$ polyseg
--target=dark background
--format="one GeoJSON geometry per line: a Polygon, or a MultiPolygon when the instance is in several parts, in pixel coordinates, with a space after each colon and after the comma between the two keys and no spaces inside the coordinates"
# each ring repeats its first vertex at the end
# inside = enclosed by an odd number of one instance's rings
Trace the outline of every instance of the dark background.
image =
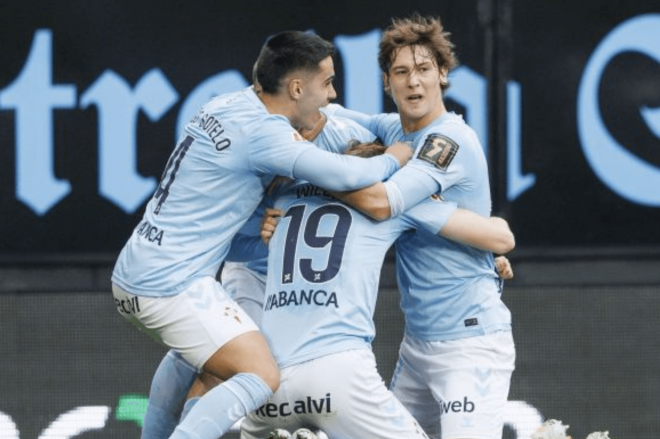
{"type": "MultiPolygon", "coordinates": [[[[584,68],[599,43],[617,26],[633,17],[660,11],[655,1],[516,1],[511,0],[318,2],[314,1],[261,2],[120,0],[42,2],[5,0],[0,5],[0,96],[24,68],[36,30],[52,31],[52,83],[76,85],[76,100],[109,68],[133,86],[148,70],[159,68],[179,93],[179,101],[157,122],[140,114],[136,131],[139,174],[159,178],[173,144],[178,113],[186,97],[207,78],[233,68],[249,78],[252,64],[266,36],[284,29],[313,29],[331,42],[338,35],[358,35],[387,26],[391,18],[417,12],[441,16],[456,45],[459,61],[487,79],[488,140],[494,211],[508,218],[516,235],[517,249],[509,255],[516,273],[503,295],[513,314],[518,357],[509,400],[526,402],[542,416],[563,419],[574,439],[596,430],[609,430],[613,438],[654,439],[660,429],[659,334],[656,321],[660,306],[660,208],[631,202],[615,193],[592,171],[582,151],[577,129],[577,97],[584,68]],[[505,85],[515,83],[521,87],[521,172],[536,175],[535,184],[514,199],[507,199],[507,107],[505,85]]],[[[98,194],[98,114],[94,107],[53,111],[55,175],[71,182],[71,194],[40,216],[15,196],[16,114],[0,105],[0,385],[0,426],[9,418],[24,439],[35,438],[60,415],[79,406],[109,407],[109,417],[104,429],[79,435],[85,438],[138,438],[137,423],[117,419],[120,396],[146,397],[151,376],[164,351],[122,321],[113,308],[108,277],[115,257],[143,211],[128,213],[98,194]]],[[[660,65],[641,53],[623,53],[612,59],[602,78],[599,96],[601,113],[609,131],[624,147],[660,169],[660,142],[640,118],[639,107],[660,107],[660,65]]],[[[384,379],[390,380],[401,332],[390,257],[384,267],[375,348],[384,379]]],[[[343,60],[336,57],[338,103],[344,103],[343,60]]],[[[464,114],[466,108],[448,99],[449,107],[464,114]]],[[[384,111],[394,111],[391,102],[383,95],[384,111]]],[[[523,438],[509,427],[504,438],[523,438]]],[[[0,438],[15,438],[0,427],[0,438]]],[[[539,420],[531,417],[528,429],[539,420]]]]}
{"type": "MultiPolygon", "coordinates": [[[[516,276],[505,288],[504,299],[513,313],[517,360],[509,397],[510,403],[526,403],[533,415],[517,409],[506,415],[529,433],[545,418],[558,418],[571,426],[569,432],[576,439],[581,439],[594,430],[609,430],[612,438],[655,439],[659,428],[660,380],[657,373],[660,363],[660,344],[657,327],[660,274],[655,261],[615,261],[551,263],[521,262],[516,263],[516,276]]],[[[107,282],[111,264],[85,265],[48,263],[28,268],[13,269],[7,266],[0,271],[5,280],[0,299],[0,437],[7,439],[39,438],[44,429],[65,413],[82,406],[105,407],[109,416],[102,430],[85,432],[77,437],[89,439],[139,438],[139,427],[119,409],[121,396],[145,401],[151,378],[165,351],[125,322],[115,311],[107,282]],[[2,436],[2,414],[9,416],[20,432],[20,436],[2,436]]],[[[374,348],[382,376],[388,383],[394,368],[401,334],[401,321],[392,260],[384,266],[376,317],[377,333],[374,348]]],[[[529,437],[506,427],[504,439],[520,439],[529,437]]],[[[132,418],[137,418],[143,413],[137,405],[132,418]]]]}

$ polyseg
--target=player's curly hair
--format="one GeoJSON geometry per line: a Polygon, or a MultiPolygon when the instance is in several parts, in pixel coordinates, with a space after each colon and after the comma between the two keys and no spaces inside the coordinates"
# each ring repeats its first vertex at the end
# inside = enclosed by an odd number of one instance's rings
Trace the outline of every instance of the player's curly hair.
{"type": "MultiPolygon", "coordinates": [[[[454,49],[454,45],[449,38],[451,34],[445,30],[439,17],[425,16],[416,13],[408,18],[393,18],[391,24],[385,31],[381,39],[378,60],[381,71],[388,75],[393,61],[398,53],[402,48],[414,45],[422,46],[430,50],[439,69],[444,69],[448,72],[457,66],[458,62],[454,49]]],[[[441,84],[443,90],[449,87],[449,82],[441,84]]]]}

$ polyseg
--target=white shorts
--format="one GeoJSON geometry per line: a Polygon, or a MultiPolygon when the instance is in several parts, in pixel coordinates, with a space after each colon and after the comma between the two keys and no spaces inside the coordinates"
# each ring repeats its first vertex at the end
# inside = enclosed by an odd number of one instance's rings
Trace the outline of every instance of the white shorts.
{"type": "Polygon", "coordinates": [[[281,385],[267,403],[256,411],[249,414],[241,424],[241,439],[262,439],[274,428],[281,428],[292,431],[302,427],[322,429],[331,439],[419,439],[427,437],[410,414],[386,387],[376,368],[375,357],[370,349],[359,349],[328,355],[281,370],[281,385]]]}
{"type": "Polygon", "coordinates": [[[228,295],[217,281],[211,277],[202,277],[178,295],[158,298],[133,295],[113,284],[112,288],[118,312],[125,318],[158,342],[179,352],[189,362],[200,370],[206,362],[220,347],[241,334],[259,330],[252,320],[228,295]]]}
{"type": "Polygon", "coordinates": [[[263,303],[265,294],[266,282],[266,276],[247,267],[244,263],[226,262],[221,273],[221,282],[224,288],[227,292],[248,314],[256,324],[260,326],[263,310],[263,303]]]}
{"type": "Polygon", "coordinates": [[[447,341],[430,342],[418,340],[406,335],[400,347],[399,359],[391,384],[391,390],[419,422],[429,436],[435,439],[448,438],[502,439],[503,419],[515,362],[515,348],[511,331],[499,331],[486,335],[447,341]]]}

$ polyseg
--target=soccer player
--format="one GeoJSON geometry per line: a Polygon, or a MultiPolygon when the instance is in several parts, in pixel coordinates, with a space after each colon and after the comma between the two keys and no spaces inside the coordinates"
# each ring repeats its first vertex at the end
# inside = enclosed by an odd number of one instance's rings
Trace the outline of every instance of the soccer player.
{"type": "MultiPolygon", "coordinates": [[[[267,257],[267,250],[260,237],[262,217],[267,209],[274,204],[273,196],[275,184],[271,184],[266,195],[248,221],[234,238],[229,252],[220,274],[220,280],[225,290],[236,303],[240,305],[258,326],[260,326],[266,281],[267,257]]],[[[308,129],[298,129],[302,136],[324,150],[336,153],[342,153],[353,143],[370,142],[376,139],[374,134],[352,120],[339,117],[328,118],[325,113],[319,112],[317,121],[308,129]]],[[[183,420],[191,408],[201,396],[211,388],[218,384],[218,380],[204,373],[192,385],[181,416],[183,420]]],[[[277,183],[277,179],[272,183],[277,183]]]]}
{"type": "MultiPolygon", "coordinates": [[[[220,279],[225,289],[242,307],[259,326],[260,322],[266,281],[267,257],[267,250],[262,256],[244,262],[226,261],[222,269],[220,279]]],[[[343,153],[351,144],[372,142],[376,140],[376,136],[360,125],[352,120],[337,116],[329,117],[322,110],[318,116],[318,120],[310,130],[298,130],[304,138],[324,150],[336,153],[343,153]]],[[[271,196],[266,196],[251,218],[240,232],[250,240],[249,236],[259,237],[261,230],[261,222],[266,210],[275,203],[271,196]]],[[[261,239],[257,239],[257,243],[261,243],[261,239]]]]}
{"type": "Polygon", "coordinates": [[[336,97],[334,88],[333,45],[315,34],[288,30],[268,38],[260,52],[257,70],[261,91],[258,95],[251,87],[212,99],[190,120],[168,162],[157,190],[147,205],[142,219],[121,251],[112,274],[113,293],[118,313],[174,352],[168,353],[154,375],[143,435],[147,439],[161,438],[160,425],[166,436],[177,421],[179,398],[175,397],[201,369],[224,382],[203,396],[169,438],[219,438],[240,418],[263,404],[279,385],[279,371],[265,340],[254,323],[214,279],[228,251],[232,239],[262,199],[265,185],[276,175],[302,178],[335,190],[349,190],[367,186],[390,176],[410,155],[408,147],[389,148],[385,155],[368,159],[329,153],[304,140],[295,129],[312,126],[320,108],[336,97]],[[170,381],[172,376],[178,377],[174,386],[170,381]]]}
{"type": "MultiPolygon", "coordinates": [[[[275,427],[293,431],[302,427],[320,428],[331,438],[360,438],[381,439],[424,438],[425,434],[414,419],[385,386],[377,370],[371,343],[376,333],[373,319],[381,268],[385,254],[396,238],[407,230],[424,227],[432,234],[440,233],[464,243],[500,253],[510,251],[514,244],[513,235],[505,221],[498,218],[486,218],[465,210],[457,210],[455,204],[431,197],[391,221],[377,222],[336,200],[327,191],[304,181],[298,180],[285,187],[275,207],[285,212],[269,244],[267,284],[262,323],[262,329],[272,349],[282,373],[281,386],[265,405],[248,415],[241,425],[243,439],[260,439],[275,427]]],[[[361,145],[349,151],[383,152],[384,146],[375,144],[361,145]]]]}
{"type": "MultiPolygon", "coordinates": [[[[501,439],[504,413],[515,362],[515,349],[511,331],[511,314],[501,299],[502,284],[495,274],[493,255],[440,237],[420,229],[415,233],[406,234],[396,242],[397,279],[401,297],[400,305],[405,318],[405,332],[391,386],[394,393],[432,438],[501,439]]],[[[447,201],[487,218],[491,213],[491,200],[487,162],[476,134],[459,115],[447,111],[443,99],[444,90],[449,86],[449,73],[456,65],[454,46],[439,19],[415,14],[409,18],[395,19],[382,36],[378,59],[386,92],[392,97],[399,113],[369,116],[341,109],[336,113],[354,118],[388,144],[398,141],[410,141],[416,149],[413,159],[384,184],[379,183],[365,190],[338,196],[375,218],[395,217],[435,193],[447,201]]]]}

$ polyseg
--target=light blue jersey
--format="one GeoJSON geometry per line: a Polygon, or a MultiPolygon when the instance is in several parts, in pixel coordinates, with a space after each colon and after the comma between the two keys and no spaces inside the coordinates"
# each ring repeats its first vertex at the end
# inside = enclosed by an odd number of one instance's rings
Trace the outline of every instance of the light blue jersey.
{"type": "Polygon", "coordinates": [[[342,154],[350,146],[354,143],[366,143],[376,141],[376,135],[361,125],[350,119],[338,116],[333,116],[327,115],[326,124],[318,135],[310,141],[323,150],[342,154]]]}
{"type": "MultiPolygon", "coordinates": [[[[416,338],[429,341],[449,340],[511,329],[511,313],[501,300],[501,283],[495,270],[492,253],[453,242],[422,230],[413,233],[407,233],[396,242],[396,260],[397,280],[401,295],[401,308],[405,317],[405,331],[416,338]]],[[[386,145],[399,141],[411,141],[416,151],[413,159],[387,182],[400,194],[401,210],[405,211],[432,193],[440,193],[443,199],[455,203],[460,207],[487,217],[491,215],[491,201],[487,163],[480,143],[475,133],[460,116],[453,113],[445,113],[428,126],[416,132],[404,134],[398,113],[369,116],[333,106],[336,114],[353,118],[380,137],[386,145]]]]}
{"type": "MultiPolygon", "coordinates": [[[[361,125],[352,120],[337,116],[327,117],[326,123],[323,128],[315,138],[311,140],[316,146],[326,151],[342,154],[353,142],[363,143],[372,142],[377,138],[374,134],[366,129],[361,125]]],[[[271,196],[266,196],[259,205],[250,219],[241,230],[241,234],[260,238],[261,221],[266,208],[274,205],[274,201],[271,196]]],[[[261,274],[265,275],[267,270],[267,254],[263,257],[259,257],[253,258],[246,263],[247,267],[261,274]]]]}
{"type": "Polygon", "coordinates": [[[275,206],[287,212],[281,219],[269,245],[268,272],[262,326],[278,364],[282,368],[326,355],[352,349],[368,348],[375,335],[373,316],[378,291],[381,268],[387,250],[403,231],[422,226],[432,234],[439,231],[456,208],[455,204],[428,199],[399,217],[383,222],[376,222],[337,201],[322,189],[304,182],[297,182],[286,190],[275,206]]]}
{"type": "Polygon", "coordinates": [[[270,114],[250,87],[239,91],[219,96],[203,106],[195,117],[187,124],[180,140],[170,158],[157,190],[147,205],[143,217],[121,252],[112,275],[111,281],[132,294],[155,297],[175,295],[201,276],[214,276],[227,254],[232,239],[251,215],[264,195],[264,187],[275,175],[303,178],[330,189],[340,191],[363,187],[389,177],[399,166],[391,154],[367,159],[328,153],[303,140],[283,115],[270,114]]]}

